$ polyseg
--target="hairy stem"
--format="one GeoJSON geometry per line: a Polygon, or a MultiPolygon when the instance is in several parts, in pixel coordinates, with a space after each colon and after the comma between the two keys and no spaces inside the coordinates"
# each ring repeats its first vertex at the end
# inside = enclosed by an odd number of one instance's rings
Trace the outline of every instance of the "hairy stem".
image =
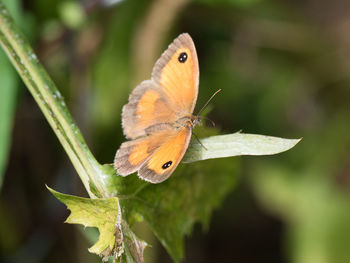
{"type": "Polygon", "coordinates": [[[105,183],[106,176],[110,176],[110,172],[103,168],[96,160],[87,146],[79,129],[73,120],[69,112],[62,96],[49,76],[38,60],[28,42],[15,24],[10,14],[2,2],[0,2],[0,44],[8,56],[45,116],[58,138],[72,162],[82,181],[90,197],[104,196],[109,196],[105,183]]]}

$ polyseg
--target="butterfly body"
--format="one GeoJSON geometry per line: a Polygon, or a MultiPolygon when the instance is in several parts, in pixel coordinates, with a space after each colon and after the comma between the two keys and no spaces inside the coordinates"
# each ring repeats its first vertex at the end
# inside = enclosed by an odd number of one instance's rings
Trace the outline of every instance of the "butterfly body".
{"type": "Polygon", "coordinates": [[[188,34],[180,34],[158,60],[154,66],[151,79],[142,82],[134,89],[129,98],[129,102],[123,107],[122,116],[122,125],[125,136],[130,140],[123,143],[115,155],[114,167],[120,175],[125,176],[137,171],[140,178],[153,183],[158,183],[167,179],[175,169],[184,155],[190,142],[193,127],[200,122],[200,117],[194,116],[193,112],[197,98],[198,92],[199,73],[197,55],[192,39],[188,34]]]}

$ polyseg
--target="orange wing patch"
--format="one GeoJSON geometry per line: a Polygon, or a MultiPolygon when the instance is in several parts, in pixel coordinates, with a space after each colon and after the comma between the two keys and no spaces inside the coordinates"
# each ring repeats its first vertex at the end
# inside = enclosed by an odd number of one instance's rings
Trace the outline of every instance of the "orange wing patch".
{"type": "Polygon", "coordinates": [[[157,183],[163,181],[168,178],[177,166],[183,157],[187,149],[190,140],[191,134],[191,130],[187,128],[183,128],[182,130],[178,131],[172,131],[173,134],[169,136],[167,141],[161,145],[158,149],[156,149],[148,161],[143,165],[139,171],[138,175],[145,180],[149,181],[153,183],[157,183]]]}
{"type": "Polygon", "coordinates": [[[119,149],[116,154],[114,162],[114,166],[117,171],[120,175],[124,176],[137,171],[150,156],[159,147],[170,138],[175,131],[169,130],[162,130],[155,133],[149,136],[130,141],[124,142],[119,149]]]}
{"type": "Polygon", "coordinates": [[[165,143],[154,153],[148,163],[148,168],[152,170],[156,173],[160,175],[168,171],[168,169],[173,167],[177,163],[179,162],[187,148],[185,146],[185,142],[189,132],[188,128],[184,128],[181,132],[165,143]]]}
{"type": "Polygon", "coordinates": [[[164,97],[162,98],[158,92],[154,90],[147,90],[141,98],[137,105],[136,117],[136,121],[135,125],[137,129],[142,129],[144,130],[149,127],[156,124],[167,123],[176,121],[176,117],[171,109],[167,103],[164,97]]]}
{"type": "Polygon", "coordinates": [[[142,166],[145,161],[150,155],[152,153],[147,153],[147,139],[141,138],[143,139],[139,139],[122,143],[116,154],[114,161],[114,167],[119,175],[125,176],[138,170],[142,166]],[[136,152],[135,149],[139,149],[136,152]]]}
{"type": "Polygon", "coordinates": [[[176,121],[178,118],[167,99],[164,92],[154,81],[149,80],[143,82],[135,88],[129,98],[129,103],[123,106],[122,123],[124,133],[128,138],[135,139],[147,135],[146,130],[149,127],[156,124],[169,123],[176,121]]]}
{"type": "Polygon", "coordinates": [[[196,51],[191,37],[187,34],[181,34],[178,38],[174,40],[167,50],[163,53],[161,57],[157,62],[152,73],[152,77],[162,88],[165,92],[169,101],[176,112],[188,113],[192,113],[194,109],[198,94],[199,74],[198,61],[196,51]]]}
{"type": "Polygon", "coordinates": [[[192,113],[193,104],[195,103],[195,83],[193,71],[193,60],[191,52],[188,48],[181,48],[174,54],[169,62],[163,69],[161,73],[160,84],[168,95],[175,103],[179,107],[192,113]],[[184,62],[180,62],[181,59],[184,62]]]}
{"type": "Polygon", "coordinates": [[[134,147],[130,152],[130,154],[128,158],[129,163],[133,166],[140,164],[143,161],[151,154],[148,151],[148,140],[145,140],[134,147]]]}
{"type": "Polygon", "coordinates": [[[156,91],[152,90],[147,90],[143,95],[137,105],[136,117],[137,116],[142,117],[142,120],[149,122],[151,120],[155,110],[155,103],[160,97],[160,96],[156,91]]]}
{"type": "Polygon", "coordinates": [[[169,138],[169,130],[165,130],[163,131],[159,131],[145,138],[139,139],[140,142],[138,143],[131,149],[130,154],[128,158],[129,163],[133,165],[137,165],[144,160],[153,153],[155,149],[156,149],[169,138]]]}

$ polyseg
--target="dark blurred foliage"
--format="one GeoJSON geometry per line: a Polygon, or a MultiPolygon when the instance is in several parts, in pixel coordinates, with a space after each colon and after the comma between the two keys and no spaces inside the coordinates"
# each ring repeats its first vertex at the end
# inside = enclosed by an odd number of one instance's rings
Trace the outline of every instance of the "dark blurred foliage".
{"type": "MultiPolygon", "coordinates": [[[[240,162],[238,186],[214,214],[208,229],[203,230],[199,224],[186,242],[186,262],[274,262],[327,263],[350,262],[350,135],[349,131],[350,107],[350,2],[346,0],[307,0],[303,1],[287,0],[194,0],[160,0],[148,1],[88,0],[82,1],[32,0],[19,2],[17,21],[30,40],[38,56],[65,97],[70,109],[94,154],[101,163],[111,163],[116,150],[124,139],[120,128],[120,113],[130,91],[141,80],[149,78],[153,63],[170,42],[181,32],[189,32],[193,38],[197,48],[201,72],[198,105],[203,105],[210,95],[221,87],[222,92],[214,99],[209,116],[224,133],[231,133],[242,129],[246,132],[292,138],[304,137],[292,151],[275,156],[232,158],[240,162]]],[[[0,195],[0,262],[100,262],[99,258],[88,253],[87,248],[92,244],[80,228],[62,223],[68,214],[63,205],[53,198],[45,187],[45,183],[64,193],[86,196],[82,184],[50,127],[22,82],[16,80],[17,96],[3,91],[2,96],[16,102],[13,124],[2,121],[1,130],[12,126],[10,154],[0,195]]],[[[154,247],[146,249],[146,262],[171,262],[170,258],[146,226],[140,223],[134,230],[154,247]]],[[[7,152],[2,150],[0,162],[7,152]]],[[[13,115],[10,109],[6,116],[13,115]]]]}

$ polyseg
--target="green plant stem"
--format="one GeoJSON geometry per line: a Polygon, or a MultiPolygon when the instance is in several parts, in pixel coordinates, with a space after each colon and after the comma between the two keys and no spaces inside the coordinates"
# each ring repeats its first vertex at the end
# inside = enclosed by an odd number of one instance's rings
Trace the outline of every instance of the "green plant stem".
{"type": "MultiPolygon", "coordinates": [[[[53,82],[39,62],[30,45],[23,35],[17,27],[8,11],[2,2],[0,2],[0,43],[29,90],[33,96],[58,138],[72,162],[80,177],[86,189],[91,197],[96,197],[96,191],[91,190],[92,184],[101,196],[109,196],[108,192],[106,188],[104,178],[107,175],[103,168],[96,160],[88,148],[79,129],[73,120],[68,110],[63,98],[53,82]]],[[[32,138],[38,140],[41,138],[32,138]]]]}

